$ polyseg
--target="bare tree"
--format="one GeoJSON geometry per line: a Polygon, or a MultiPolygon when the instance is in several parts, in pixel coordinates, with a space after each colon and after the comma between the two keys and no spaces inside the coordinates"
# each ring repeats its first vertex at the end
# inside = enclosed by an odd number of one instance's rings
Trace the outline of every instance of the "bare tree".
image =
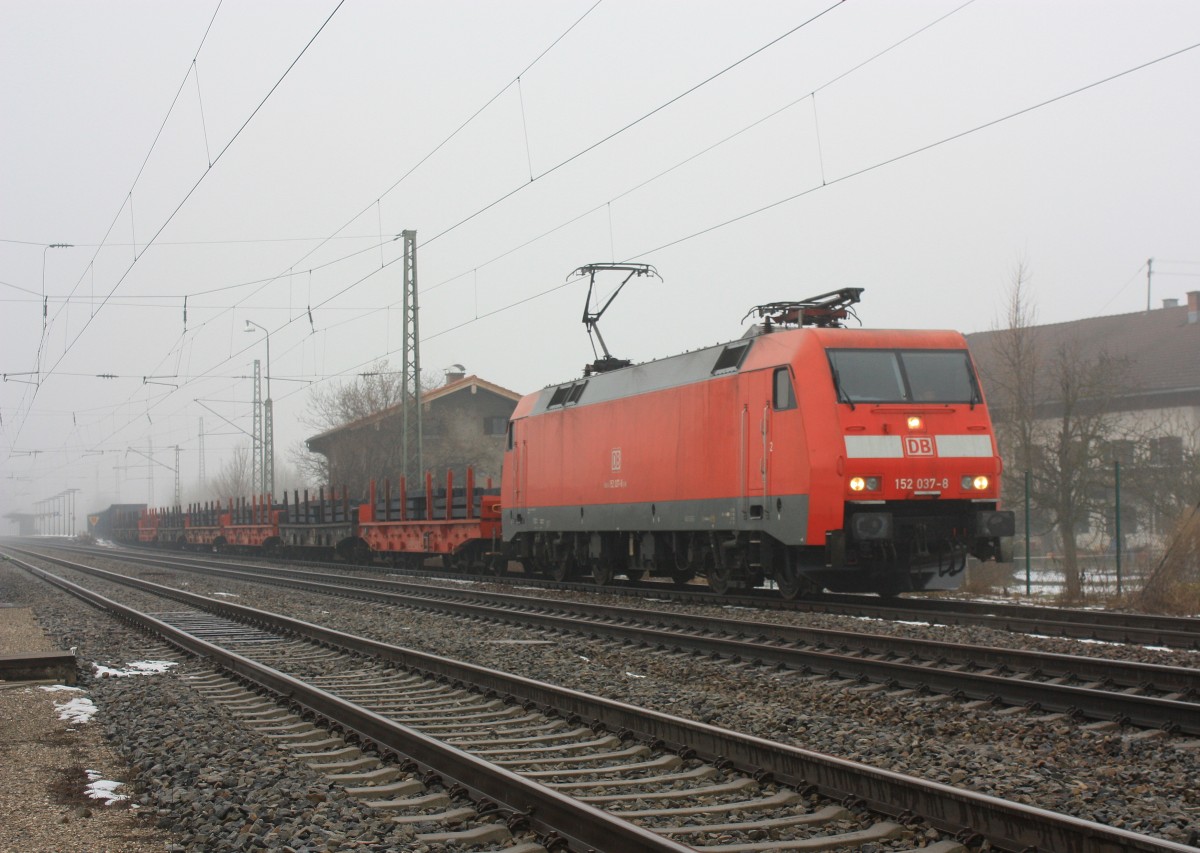
{"type": "Polygon", "coordinates": [[[253,486],[251,482],[251,457],[249,448],[242,446],[235,449],[231,457],[212,479],[209,486],[220,499],[239,498],[249,496],[253,490],[253,486]]]}
{"type": "Polygon", "coordinates": [[[1080,340],[1074,339],[1060,344],[1047,367],[1049,376],[1057,392],[1046,413],[1050,416],[1035,422],[1034,443],[1041,451],[1032,478],[1033,499],[1048,515],[1058,531],[1063,555],[1064,593],[1069,600],[1078,600],[1082,591],[1077,536],[1104,517],[1111,480],[1111,458],[1107,450],[1118,433],[1116,416],[1112,412],[1111,402],[1125,372],[1125,364],[1102,351],[1096,356],[1085,356],[1080,340]]]}
{"type": "MultiPolygon", "coordinates": [[[[309,451],[305,442],[295,446],[288,451],[289,460],[309,486],[331,485],[340,488],[345,486],[355,493],[365,491],[372,478],[396,476],[403,467],[402,452],[402,419],[398,417],[371,418],[398,407],[403,402],[403,377],[400,371],[391,370],[386,360],[381,360],[349,382],[314,389],[309,397],[307,411],[300,421],[319,434],[364,420],[362,440],[340,442],[332,467],[328,456],[309,451]]],[[[423,376],[422,389],[429,390],[438,386],[438,381],[423,376]]]]}
{"type": "MultiPolygon", "coordinates": [[[[1039,360],[1036,323],[1036,312],[1029,295],[1030,274],[1025,263],[1021,262],[1015,270],[1007,301],[1003,327],[993,327],[992,350],[989,362],[993,368],[986,377],[985,385],[991,405],[995,428],[1008,466],[1028,471],[1033,465],[1034,432],[1038,403],[1038,374],[1039,360]]],[[[1005,481],[1010,490],[1014,485],[1014,477],[1005,481]]]]}
{"type": "MultiPolygon", "coordinates": [[[[1027,536],[1054,533],[1061,551],[1065,597],[1076,600],[1082,593],[1082,575],[1079,561],[1078,536],[1105,518],[1111,481],[1112,444],[1121,435],[1111,402],[1122,389],[1126,363],[1108,354],[1100,343],[1061,338],[1051,345],[1035,323],[1036,312],[1029,294],[1029,271],[1023,262],[1015,271],[1006,306],[1003,327],[993,330],[982,370],[1002,455],[1010,472],[1029,473],[1033,529],[1025,532],[1027,536]]],[[[1009,476],[1005,482],[1006,497],[1011,505],[1023,503],[1023,476],[1009,476]]]]}

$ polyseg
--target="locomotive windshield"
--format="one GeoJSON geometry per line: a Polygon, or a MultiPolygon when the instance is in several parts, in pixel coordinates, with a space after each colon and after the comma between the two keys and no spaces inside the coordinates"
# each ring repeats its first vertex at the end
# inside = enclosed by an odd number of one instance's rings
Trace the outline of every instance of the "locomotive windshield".
{"type": "Polygon", "coordinates": [[[936,350],[836,349],[828,351],[839,401],[850,403],[980,403],[981,398],[966,350],[936,350]]]}

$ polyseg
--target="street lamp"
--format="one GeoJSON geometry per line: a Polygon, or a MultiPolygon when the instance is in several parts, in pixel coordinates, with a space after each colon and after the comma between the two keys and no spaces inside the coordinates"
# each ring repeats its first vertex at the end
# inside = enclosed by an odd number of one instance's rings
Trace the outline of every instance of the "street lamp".
{"type": "Polygon", "coordinates": [[[256,328],[264,333],[266,341],[266,376],[267,394],[263,410],[264,416],[262,442],[262,482],[260,488],[267,496],[272,496],[274,491],[273,456],[273,412],[270,385],[270,356],[269,331],[259,324],[247,319],[244,331],[253,333],[256,328]]]}

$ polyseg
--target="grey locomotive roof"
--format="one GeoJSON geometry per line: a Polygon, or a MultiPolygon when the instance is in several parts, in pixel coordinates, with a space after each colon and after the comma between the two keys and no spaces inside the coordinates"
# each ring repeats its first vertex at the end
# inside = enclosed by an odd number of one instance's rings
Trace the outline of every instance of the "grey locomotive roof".
{"type": "Polygon", "coordinates": [[[530,414],[537,415],[552,409],[571,408],[614,400],[704,381],[714,376],[737,371],[737,365],[713,372],[718,360],[727,349],[745,347],[736,362],[741,362],[756,340],[744,338],[640,364],[634,365],[547,387],[540,392],[538,400],[530,414]],[[557,393],[562,398],[564,391],[567,399],[552,405],[557,393]],[[575,399],[570,400],[572,390],[585,386],[573,395],[575,399]]]}

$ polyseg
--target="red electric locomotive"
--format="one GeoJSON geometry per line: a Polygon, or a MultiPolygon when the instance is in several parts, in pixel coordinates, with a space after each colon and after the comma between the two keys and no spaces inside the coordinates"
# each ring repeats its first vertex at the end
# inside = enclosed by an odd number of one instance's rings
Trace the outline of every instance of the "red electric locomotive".
{"type": "MultiPolygon", "coordinates": [[[[752,587],[771,577],[787,598],[812,590],[896,592],[957,587],[968,556],[1010,561],[1014,514],[998,509],[1000,464],[987,409],[964,338],[958,332],[847,329],[841,326],[862,289],[845,289],[801,302],[760,306],[751,312],[763,320],[739,340],[635,366],[605,354],[577,380],[523,397],[510,423],[502,483],[502,532],[511,554],[529,569],[562,578],[588,574],[601,585],[615,577],[669,576],[681,583],[702,574],[716,592],[752,587]]],[[[580,270],[591,275],[614,267],[634,274],[654,274],[644,265],[593,265],[580,270]]],[[[584,312],[590,331],[600,316],[584,312]]]]}

